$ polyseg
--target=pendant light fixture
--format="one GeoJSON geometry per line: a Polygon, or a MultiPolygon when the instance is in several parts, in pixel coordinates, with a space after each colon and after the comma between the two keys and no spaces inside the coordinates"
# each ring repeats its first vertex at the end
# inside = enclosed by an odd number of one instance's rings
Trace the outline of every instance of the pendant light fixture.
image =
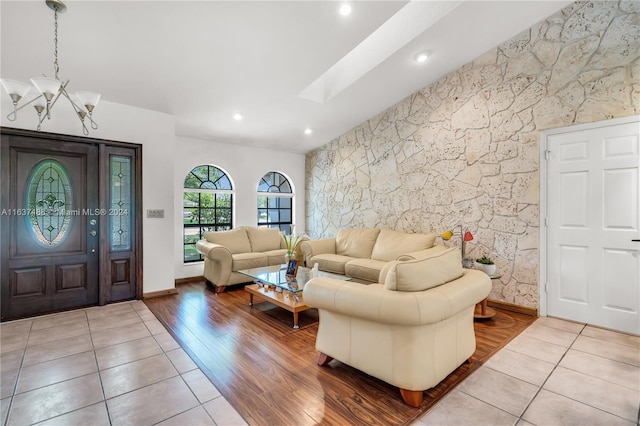
{"type": "Polygon", "coordinates": [[[88,91],[80,91],[71,96],[66,89],[71,80],[63,81],[59,79],[58,50],[58,14],[65,12],[67,8],[62,1],[54,0],[45,0],[46,5],[54,11],[54,78],[45,76],[31,78],[32,85],[16,80],[0,79],[2,86],[13,102],[13,111],[6,116],[9,121],[15,121],[17,117],[17,112],[28,105],[33,105],[38,117],[37,131],[41,131],[41,125],[45,119],[51,119],[51,110],[61,96],[67,99],[71,104],[82,125],[84,136],[88,135],[89,131],[84,119],[88,119],[91,128],[95,130],[99,127],[94,120],[92,114],[101,97],[99,93],[88,91]],[[34,85],[39,95],[18,107],[19,101],[33,91],[34,85]]]}

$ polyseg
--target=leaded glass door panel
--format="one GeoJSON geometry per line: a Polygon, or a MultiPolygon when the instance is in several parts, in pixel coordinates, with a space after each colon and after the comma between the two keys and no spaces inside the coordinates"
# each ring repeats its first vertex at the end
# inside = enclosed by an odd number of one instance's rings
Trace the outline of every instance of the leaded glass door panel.
{"type": "Polygon", "coordinates": [[[99,225],[104,216],[98,207],[98,149],[95,145],[42,139],[36,140],[21,136],[2,134],[2,273],[2,319],[14,318],[98,303],[99,241],[99,225]]]}

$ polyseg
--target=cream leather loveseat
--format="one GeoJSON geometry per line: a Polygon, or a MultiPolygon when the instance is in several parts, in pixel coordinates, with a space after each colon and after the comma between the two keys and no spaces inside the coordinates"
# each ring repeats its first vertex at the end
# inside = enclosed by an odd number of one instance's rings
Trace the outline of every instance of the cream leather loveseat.
{"type": "Polygon", "coordinates": [[[435,251],[433,256],[414,260],[390,262],[381,273],[379,283],[367,285],[327,278],[314,278],[304,288],[303,296],[306,304],[319,309],[319,326],[315,348],[320,352],[317,364],[324,365],[333,358],[400,388],[401,395],[407,404],[417,407],[421,404],[424,390],[435,386],[473,354],[476,346],[473,319],[475,305],[486,297],[491,289],[490,277],[481,271],[462,268],[460,249],[452,248],[435,251]]]}
{"type": "Polygon", "coordinates": [[[410,234],[393,230],[374,228],[367,228],[340,229],[335,238],[305,241],[301,242],[301,249],[307,266],[312,267],[317,263],[320,270],[349,276],[353,278],[370,282],[378,282],[380,273],[387,263],[398,259],[419,257],[424,256],[423,251],[433,247],[436,236],[435,234],[410,234]]]}
{"type": "Polygon", "coordinates": [[[279,229],[273,228],[260,228],[243,226],[227,231],[206,232],[203,240],[198,241],[196,248],[204,256],[204,277],[215,286],[217,292],[223,292],[226,286],[251,281],[248,276],[238,273],[239,270],[281,264],[285,263],[286,248],[279,229]]]}

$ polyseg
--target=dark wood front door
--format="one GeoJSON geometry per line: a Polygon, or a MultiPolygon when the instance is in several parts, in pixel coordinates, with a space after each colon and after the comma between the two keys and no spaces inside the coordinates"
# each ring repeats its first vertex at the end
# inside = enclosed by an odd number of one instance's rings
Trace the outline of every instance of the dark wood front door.
{"type": "Polygon", "coordinates": [[[30,138],[3,134],[2,147],[2,319],[14,318],[98,303],[99,287],[99,223],[102,218],[98,202],[98,147],[90,144],[44,140],[34,140],[30,138]]]}
{"type": "Polygon", "coordinates": [[[103,304],[142,297],[142,223],[141,146],[129,143],[42,133],[0,127],[1,140],[0,151],[0,239],[1,321],[91,305],[103,304]]]}

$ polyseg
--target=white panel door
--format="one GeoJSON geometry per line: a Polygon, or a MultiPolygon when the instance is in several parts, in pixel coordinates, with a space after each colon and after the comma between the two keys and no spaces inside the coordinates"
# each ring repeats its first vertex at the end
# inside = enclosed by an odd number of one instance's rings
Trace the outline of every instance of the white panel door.
{"type": "Polygon", "coordinates": [[[640,238],[640,122],[606,125],[586,130],[564,132],[547,136],[547,206],[548,214],[547,237],[547,313],[550,315],[640,335],[640,243],[632,241],[640,238]]]}

